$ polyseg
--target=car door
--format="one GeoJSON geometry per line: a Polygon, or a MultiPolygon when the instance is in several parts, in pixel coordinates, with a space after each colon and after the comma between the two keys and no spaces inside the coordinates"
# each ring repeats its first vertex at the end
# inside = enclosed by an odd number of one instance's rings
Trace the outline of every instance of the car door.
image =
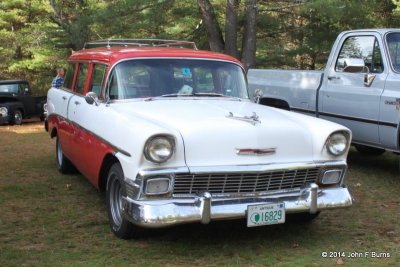
{"type": "Polygon", "coordinates": [[[94,64],[80,63],[75,89],[76,94],[71,99],[70,108],[68,111],[68,115],[73,125],[74,131],[72,146],[73,148],[73,163],[93,184],[97,185],[97,180],[101,164],[103,159],[105,147],[100,138],[96,133],[98,128],[102,126],[102,121],[101,110],[108,109],[104,103],[90,104],[86,102],[84,95],[88,92],[95,92],[99,97],[99,99],[103,99],[102,94],[103,83],[107,66],[103,64],[94,64]]]}
{"type": "Polygon", "coordinates": [[[70,101],[73,95],[72,89],[76,73],[76,68],[77,64],[73,62],[69,63],[66,71],[65,76],[64,84],[62,88],[52,88],[48,91],[47,98],[47,106],[49,114],[49,122],[52,121],[57,124],[57,132],[62,149],[67,158],[71,158],[71,141],[73,134],[72,126],[68,118],[68,110],[70,101]]]}
{"type": "Polygon", "coordinates": [[[379,108],[380,98],[383,92],[387,75],[386,67],[383,63],[381,49],[383,46],[378,34],[372,32],[369,34],[360,34],[344,35],[339,43],[338,50],[335,55],[335,60],[331,61],[331,65],[327,67],[327,74],[320,92],[320,117],[339,123],[346,126],[352,130],[353,134],[353,141],[356,142],[371,144],[379,144],[379,108]]]}

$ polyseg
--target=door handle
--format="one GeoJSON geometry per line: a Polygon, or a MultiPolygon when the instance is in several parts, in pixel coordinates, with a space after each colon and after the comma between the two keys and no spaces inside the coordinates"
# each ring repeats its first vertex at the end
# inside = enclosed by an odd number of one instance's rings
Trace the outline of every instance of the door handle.
{"type": "Polygon", "coordinates": [[[65,96],[63,96],[62,99],[65,100],[68,98],[65,96]]]}
{"type": "Polygon", "coordinates": [[[79,105],[82,104],[78,101],[75,101],[74,103],[75,105],[79,105]]]}
{"type": "Polygon", "coordinates": [[[328,80],[339,79],[341,78],[338,76],[328,76],[328,78],[327,76],[328,80]]]}

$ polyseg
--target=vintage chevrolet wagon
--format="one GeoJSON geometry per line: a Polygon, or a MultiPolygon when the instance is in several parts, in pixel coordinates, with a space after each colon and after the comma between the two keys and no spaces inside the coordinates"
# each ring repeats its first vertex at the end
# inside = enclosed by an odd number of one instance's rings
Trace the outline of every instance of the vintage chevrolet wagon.
{"type": "Polygon", "coordinates": [[[352,206],[352,197],[343,181],[347,166],[346,159],[352,134],[347,128],[334,123],[257,104],[249,99],[245,73],[239,61],[227,55],[197,50],[193,43],[167,40],[130,40],[99,41],[88,43],[97,47],[76,52],[70,57],[64,87],[59,89],[50,88],[47,101],[48,129],[51,137],[56,137],[56,154],[58,170],[62,173],[68,173],[75,167],[99,189],[106,191],[107,208],[111,229],[118,237],[125,238],[140,235],[144,228],[156,228],[185,223],[200,222],[206,224],[213,220],[225,220],[246,218],[248,227],[285,222],[286,214],[293,213],[304,219],[313,219],[322,210],[352,206]]]}

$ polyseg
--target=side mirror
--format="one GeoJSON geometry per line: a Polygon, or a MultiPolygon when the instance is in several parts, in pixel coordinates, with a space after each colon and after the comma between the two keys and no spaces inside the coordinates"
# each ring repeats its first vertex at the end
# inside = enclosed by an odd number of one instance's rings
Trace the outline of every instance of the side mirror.
{"type": "Polygon", "coordinates": [[[24,94],[29,94],[30,92],[29,88],[25,88],[24,90],[24,94]]]}
{"type": "Polygon", "coordinates": [[[360,73],[365,71],[367,67],[366,68],[365,63],[363,59],[357,58],[348,58],[344,59],[344,67],[343,72],[352,73],[360,73]]]}
{"type": "Polygon", "coordinates": [[[253,95],[254,101],[257,104],[259,104],[260,100],[262,97],[263,93],[261,89],[256,89],[253,95]]]}
{"type": "Polygon", "coordinates": [[[94,92],[88,92],[85,97],[84,97],[87,103],[91,105],[94,103],[97,107],[99,103],[99,102],[97,94],[94,92]]]}

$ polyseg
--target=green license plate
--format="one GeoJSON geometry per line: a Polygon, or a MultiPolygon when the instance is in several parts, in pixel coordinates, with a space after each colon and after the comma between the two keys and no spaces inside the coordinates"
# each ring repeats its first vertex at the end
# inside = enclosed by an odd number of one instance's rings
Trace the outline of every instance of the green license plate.
{"type": "Polygon", "coordinates": [[[272,203],[274,204],[268,203],[270,204],[249,205],[247,211],[247,226],[250,227],[275,224],[280,224],[285,222],[285,207],[284,203],[272,203]]]}

